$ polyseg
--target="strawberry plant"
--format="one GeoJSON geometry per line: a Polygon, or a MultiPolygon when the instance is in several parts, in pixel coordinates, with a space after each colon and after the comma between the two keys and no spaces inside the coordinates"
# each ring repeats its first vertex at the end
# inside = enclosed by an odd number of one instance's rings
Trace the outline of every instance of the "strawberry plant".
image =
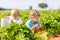
{"type": "Polygon", "coordinates": [[[5,30],[0,29],[2,30],[0,33],[2,34],[0,34],[2,39],[7,40],[35,40],[35,37],[33,32],[28,28],[24,25],[16,24],[12,24],[8,26],[7,25],[5,30]]]}
{"type": "MultiPolygon", "coordinates": [[[[23,24],[19,25],[21,24],[12,24],[6,27],[1,28],[0,26],[0,35],[3,39],[8,40],[13,40],[11,39],[16,40],[34,40],[35,39],[34,35],[35,36],[33,32],[32,34],[32,31],[28,28],[25,26],[26,21],[30,18],[29,17],[30,10],[23,10],[19,11],[21,12],[20,16],[23,22],[23,24]]],[[[40,16],[41,14],[40,19],[41,20],[39,20],[42,25],[44,26],[44,30],[42,30],[42,31],[46,30],[49,34],[50,36],[50,34],[55,35],[56,34],[60,34],[60,10],[40,10],[40,16]]],[[[0,19],[2,18],[1,15],[3,12],[6,12],[6,15],[9,16],[10,15],[10,11],[0,11],[0,19]]],[[[39,32],[41,32],[40,30],[39,32]]],[[[0,21],[1,23],[1,20],[0,21]]]]}

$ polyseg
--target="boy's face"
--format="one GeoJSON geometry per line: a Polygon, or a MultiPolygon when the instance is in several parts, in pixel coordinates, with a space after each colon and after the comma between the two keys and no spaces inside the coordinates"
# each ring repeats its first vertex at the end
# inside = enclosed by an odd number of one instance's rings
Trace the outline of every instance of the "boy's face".
{"type": "Polygon", "coordinates": [[[12,17],[17,17],[17,15],[15,14],[11,14],[12,17]]]}
{"type": "Polygon", "coordinates": [[[39,18],[39,16],[33,17],[35,16],[30,17],[32,18],[33,22],[38,22],[39,18]]]}
{"type": "Polygon", "coordinates": [[[15,19],[17,19],[18,16],[15,14],[11,14],[11,16],[15,19]]]}

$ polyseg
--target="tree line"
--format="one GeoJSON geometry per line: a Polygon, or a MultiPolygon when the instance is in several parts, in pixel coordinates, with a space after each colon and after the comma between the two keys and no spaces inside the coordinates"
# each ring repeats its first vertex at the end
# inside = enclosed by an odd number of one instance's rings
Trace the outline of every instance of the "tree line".
{"type": "MultiPolygon", "coordinates": [[[[40,3],[39,2],[38,7],[43,9],[48,7],[47,3],[40,3]]],[[[8,9],[0,7],[0,10],[10,10],[12,9],[8,9]]],[[[30,5],[29,10],[32,10],[33,9],[32,5],[30,5]]]]}

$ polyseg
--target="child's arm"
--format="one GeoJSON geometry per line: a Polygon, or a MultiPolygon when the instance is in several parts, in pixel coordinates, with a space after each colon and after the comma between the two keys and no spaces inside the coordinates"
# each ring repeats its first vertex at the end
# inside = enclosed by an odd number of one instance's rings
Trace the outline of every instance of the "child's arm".
{"type": "Polygon", "coordinates": [[[1,27],[6,26],[9,24],[10,23],[8,23],[6,18],[2,18],[1,21],[1,27]]]}
{"type": "Polygon", "coordinates": [[[39,26],[37,24],[35,25],[30,29],[34,31],[35,32],[33,33],[38,32],[39,28],[39,26]]]}
{"type": "Polygon", "coordinates": [[[31,28],[32,30],[37,28],[39,26],[37,24],[35,25],[31,28]]]}
{"type": "Polygon", "coordinates": [[[40,25],[39,29],[44,29],[44,26],[42,25],[40,25]]]}
{"type": "Polygon", "coordinates": [[[31,28],[34,32],[38,32],[40,29],[44,29],[43,26],[43,25],[38,26],[37,24],[35,25],[31,28]]]}
{"type": "Polygon", "coordinates": [[[2,18],[8,18],[8,15],[7,17],[5,13],[2,13],[2,18]]]}
{"type": "Polygon", "coordinates": [[[23,23],[21,18],[20,17],[18,23],[23,24],[23,23]]]}
{"type": "Polygon", "coordinates": [[[17,19],[14,19],[14,18],[10,17],[11,21],[15,22],[15,23],[23,24],[22,19],[19,17],[17,19]],[[16,20],[16,21],[13,21],[16,20]],[[14,20],[13,20],[14,19],[14,20]]]}
{"type": "MultiPolygon", "coordinates": [[[[2,13],[2,21],[5,21],[8,23],[10,22],[9,16],[6,16],[6,13],[2,13]]],[[[3,22],[3,23],[4,23],[5,22],[3,22]]]]}

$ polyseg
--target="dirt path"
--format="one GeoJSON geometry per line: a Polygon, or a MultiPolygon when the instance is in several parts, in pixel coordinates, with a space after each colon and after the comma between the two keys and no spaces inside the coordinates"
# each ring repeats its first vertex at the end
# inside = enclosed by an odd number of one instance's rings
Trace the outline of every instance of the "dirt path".
{"type": "Polygon", "coordinates": [[[55,37],[55,39],[53,40],[60,40],[60,37],[55,37]]]}
{"type": "Polygon", "coordinates": [[[53,37],[55,38],[51,38],[50,40],[60,40],[60,37],[53,37]]]}

